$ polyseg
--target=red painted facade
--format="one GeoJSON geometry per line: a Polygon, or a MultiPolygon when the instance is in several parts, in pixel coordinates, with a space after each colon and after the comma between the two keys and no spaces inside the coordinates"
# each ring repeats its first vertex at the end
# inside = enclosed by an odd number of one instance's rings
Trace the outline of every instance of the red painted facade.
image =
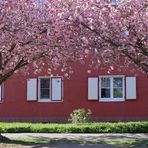
{"type": "MultiPolygon", "coordinates": [[[[45,121],[58,120],[60,121],[68,119],[70,114],[74,109],[79,108],[87,108],[91,109],[92,113],[92,118],[103,121],[135,120],[148,120],[148,75],[142,74],[140,71],[135,74],[137,79],[136,80],[137,83],[136,88],[137,96],[136,100],[126,100],[122,102],[104,102],[94,101],[88,100],[88,77],[94,77],[104,75],[108,75],[106,70],[94,70],[93,69],[91,73],[87,73],[87,65],[83,66],[83,65],[76,64],[73,66],[74,70],[74,74],[71,75],[70,79],[64,78],[64,82],[63,86],[64,93],[63,95],[64,97],[62,102],[46,102],[31,101],[27,101],[27,78],[38,78],[38,76],[47,76],[46,72],[38,75],[31,74],[24,76],[16,74],[4,83],[4,96],[3,100],[0,104],[0,120],[8,120],[29,121],[27,120],[36,121],[45,121]]],[[[117,71],[113,70],[109,75],[119,75],[132,76],[135,75],[127,71],[117,71]]],[[[58,76],[63,75],[59,72],[56,72],[60,75],[58,76]]]]}

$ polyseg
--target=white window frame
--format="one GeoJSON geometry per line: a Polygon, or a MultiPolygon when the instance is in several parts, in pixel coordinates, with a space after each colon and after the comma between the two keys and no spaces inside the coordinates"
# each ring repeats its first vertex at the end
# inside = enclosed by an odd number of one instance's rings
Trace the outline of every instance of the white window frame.
{"type": "MultiPolygon", "coordinates": [[[[63,96],[61,100],[52,100],[51,93],[52,89],[51,91],[52,87],[52,83],[51,85],[52,78],[61,78],[63,82],[63,78],[64,77],[58,76],[53,77],[45,76],[42,76],[38,77],[38,102],[63,102],[63,96]],[[45,78],[49,79],[50,82],[49,87],[50,85],[49,92],[50,90],[49,94],[49,98],[44,98],[46,99],[40,98],[40,80],[45,78]]],[[[63,93],[63,83],[62,84],[62,95],[63,93]]]]}
{"type": "Polygon", "coordinates": [[[99,76],[99,101],[102,102],[120,102],[125,101],[125,76],[121,75],[102,75],[104,76],[99,76]],[[121,98],[113,98],[113,78],[117,78],[120,77],[123,79],[123,84],[122,82],[123,87],[122,85],[123,89],[123,97],[121,98]],[[110,78],[111,85],[110,89],[111,87],[110,93],[111,91],[111,97],[109,98],[101,98],[101,78],[110,78]]]}

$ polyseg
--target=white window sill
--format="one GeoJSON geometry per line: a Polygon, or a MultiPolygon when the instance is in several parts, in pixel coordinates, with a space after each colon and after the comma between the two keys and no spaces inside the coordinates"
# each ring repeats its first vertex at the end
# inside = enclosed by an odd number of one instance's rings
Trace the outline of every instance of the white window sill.
{"type": "Polygon", "coordinates": [[[50,102],[52,100],[48,99],[38,99],[38,102],[50,102]]]}
{"type": "Polygon", "coordinates": [[[101,98],[100,97],[99,102],[122,102],[126,100],[123,98],[101,98]]]}
{"type": "Polygon", "coordinates": [[[63,98],[62,100],[57,100],[45,99],[40,99],[37,101],[43,103],[56,102],[63,102],[63,98]]]}

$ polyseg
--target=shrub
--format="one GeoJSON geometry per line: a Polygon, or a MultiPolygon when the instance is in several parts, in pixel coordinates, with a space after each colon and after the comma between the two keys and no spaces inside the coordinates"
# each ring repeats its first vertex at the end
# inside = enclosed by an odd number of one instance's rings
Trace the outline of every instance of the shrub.
{"type": "Polygon", "coordinates": [[[96,122],[90,123],[92,122],[86,123],[81,123],[77,124],[67,123],[60,124],[54,123],[45,124],[39,123],[23,123],[13,122],[15,123],[9,122],[0,122],[0,133],[21,133],[25,132],[38,133],[148,133],[148,121],[144,122],[96,122]]]}
{"type": "Polygon", "coordinates": [[[83,108],[81,109],[76,109],[70,114],[70,118],[69,121],[73,123],[84,123],[89,121],[91,114],[91,110],[90,109],[86,110],[83,108]]]}

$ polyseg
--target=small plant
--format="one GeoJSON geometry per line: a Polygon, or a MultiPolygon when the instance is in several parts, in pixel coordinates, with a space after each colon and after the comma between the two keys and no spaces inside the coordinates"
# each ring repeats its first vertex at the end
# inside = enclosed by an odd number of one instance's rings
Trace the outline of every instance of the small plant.
{"type": "Polygon", "coordinates": [[[88,122],[92,113],[90,109],[86,110],[83,108],[79,109],[75,109],[70,115],[70,117],[69,121],[73,123],[83,123],[88,122]]]}

